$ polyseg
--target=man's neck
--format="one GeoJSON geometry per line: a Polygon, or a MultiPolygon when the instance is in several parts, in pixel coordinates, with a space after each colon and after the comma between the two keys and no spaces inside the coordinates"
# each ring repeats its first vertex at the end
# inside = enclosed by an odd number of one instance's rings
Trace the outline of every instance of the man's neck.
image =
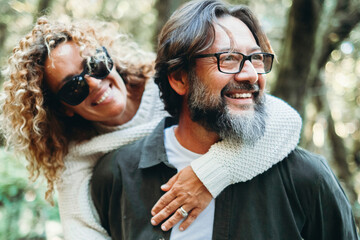
{"type": "Polygon", "coordinates": [[[211,146],[219,140],[219,136],[215,133],[207,130],[199,124],[191,120],[189,114],[181,114],[178,125],[175,129],[175,135],[179,143],[185,148],[193,152],[200,154],[205,154],[209,150],[211,146]]]}

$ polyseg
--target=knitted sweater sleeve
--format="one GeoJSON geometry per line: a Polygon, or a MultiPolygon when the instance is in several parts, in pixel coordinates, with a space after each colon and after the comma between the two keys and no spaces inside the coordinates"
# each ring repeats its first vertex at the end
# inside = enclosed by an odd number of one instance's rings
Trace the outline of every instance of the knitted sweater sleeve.
{"type": "Polygon", "coordinates": [[[78,145],[71,146],[71,150],[65,159],[65,170],[62,175],[61,180],[55,185],[57,186],[59,210],[64,236],[66,240],[100,240],[111,239],[105,230],[101,225],[99,217],[91,199],[90,186],[90,181],[92,174],[92,170],[96,163],[104,154],[125,144],[130,143],[151,133],[154,128],[158,123],[158,120],[135,127],[116,131],[101,135],[92,139],[88,142],[78,145]]]}
{"type": "Polygon", "coordinates": [[[253,145],[242,145],[236,142],[232,142],[226,139],[214,144],[207,153],[198,159],[194,160],[191,165],[195,173],[207,188],[214,198],[225,188],[231,184],[248,181],[267,170],[273,165],[284,159],[297,145],[299,141],[302,122],[298,113],[286,103],[279,99],[269,95],[266,95],[268,118],[266,125],[266,129],[263,137],[253,145]]]}

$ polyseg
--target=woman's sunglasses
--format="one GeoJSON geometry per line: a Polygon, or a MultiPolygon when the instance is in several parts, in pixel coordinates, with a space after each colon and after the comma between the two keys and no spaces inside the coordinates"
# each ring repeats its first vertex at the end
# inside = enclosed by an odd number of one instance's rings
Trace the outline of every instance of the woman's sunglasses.
{"type": "Polygon", "coordinates": [[[89,94],[89,86],[84,77],[87,74],[92,77],[99,79],[103,79],[107,77],[112,69],[114,64],[105,47],[96,50],[97,53],[96,56],[92,56],[88,62],[84,64],[84,69],[82,73],[78,75],[74,76],[67,82],[63,85],[56,95],[61,100],[66,103],[70,105],[75,106],[79,104],[85,100],[89,94]],[[104,54],[100,55],[102,51],[104,54]]]}

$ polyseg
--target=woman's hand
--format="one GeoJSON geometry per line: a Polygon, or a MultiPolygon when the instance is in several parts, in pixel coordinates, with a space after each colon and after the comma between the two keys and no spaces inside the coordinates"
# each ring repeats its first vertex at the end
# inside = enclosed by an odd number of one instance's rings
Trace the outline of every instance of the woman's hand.
{"type": "Polygon", "coordinates": [[[208,205],[212,199],[212,195],[210,193],[196,175],[190,166],[188,166],[175,175],[165,184],[161,186],[162,191],[167,191],[157,202],[154,206],[151,212],[153,216],[150,222],[154,225],[157,225],[172,214],[170,218],[161,225],[162,231],[167,231],[173,227],[177,223],[184,218],[180,210],[181,207],[188,212],[188,216],[182,223],[179,228],[182,231],[186,229],[208,205]]]}

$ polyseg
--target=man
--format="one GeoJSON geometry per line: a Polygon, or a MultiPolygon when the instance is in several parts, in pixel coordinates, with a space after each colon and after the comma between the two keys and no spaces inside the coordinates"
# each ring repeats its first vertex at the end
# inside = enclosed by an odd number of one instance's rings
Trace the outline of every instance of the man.
{"type": "MultiPolygon", "coordinates": [[[[166,110],[174,117],[163,120],[151,135],[136,143],[123,147],[108,155],[95,167],[92,183],[92,195],[102,223],[113,239],[250,239],[255,240],[282,239],[287,240],[304,239],[325,240],[358,239],[350,205],[342,189],[324,159],[299,148],[295,149],[282,161],[264,173],[247,182],[234,184],[228,187],[204,210],[187,230],[178,232],[178,227],[174,227],[172,231],[164,232],[150,224],[150,210],[161,194],[159,187],[177,171],[190,164],[190,162],[208,151],[211,145],[224,138],[232,138],[247,144],[252,144],[262,137],[267,119],[266,101],[272,97],[264,94],[266,80],[263,75],[271,70],[273,58],[270,45],[252,13],[246,7],[230,8],[218,1],[207,0],[190,2],[172,15],[160,34],[156,68],[157,74],[155,80],[159,87],[166,110]]],[[[178,211],[185,219],[189,210],[181,207],[178,211]]]]}

